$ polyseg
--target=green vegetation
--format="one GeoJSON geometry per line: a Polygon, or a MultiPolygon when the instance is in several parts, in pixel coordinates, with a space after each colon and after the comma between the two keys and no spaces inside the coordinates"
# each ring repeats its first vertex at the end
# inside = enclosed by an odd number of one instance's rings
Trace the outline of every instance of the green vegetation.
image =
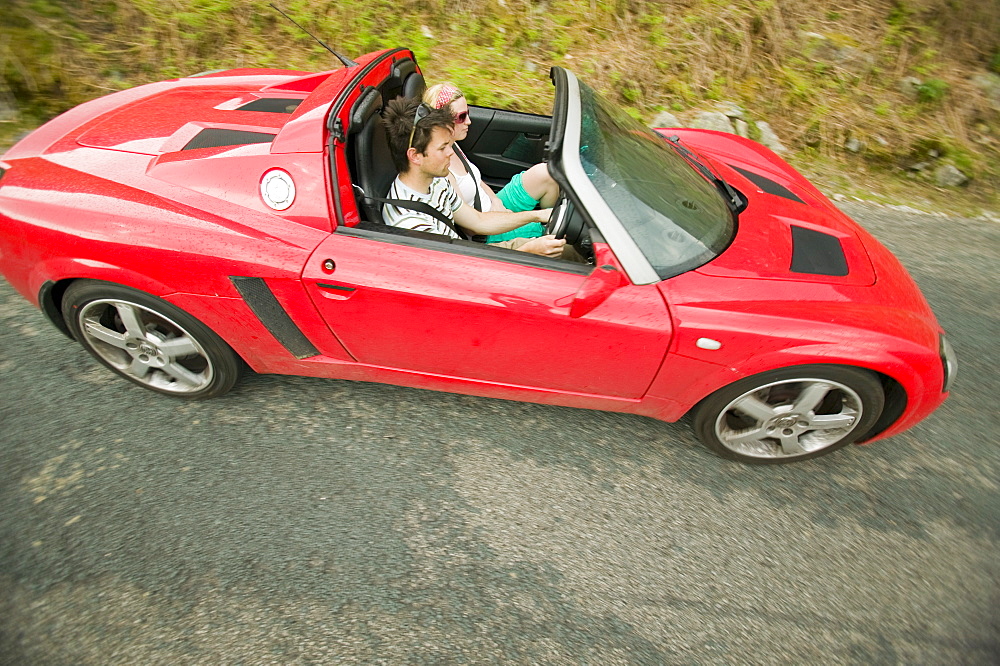
{"type": "MultiPolygon", "coordinates": [[[[966,0],[845,0],[805,3],[795,0],[281,0],[275,3],[330,45],[349,56],[394,46],[412,47],[430,80],[455,79],[476,103],[546,113],[551,103],[548,66],[565,65],[617,100],[634,115],[648,120],[665,108],[681,116],[726,101],[741,105],[752,119],[767,120],[793,152],[788,159],[812,176],[836,173],[833,184],[848,178],[863,190],[893,178],[916,196],[996,209],[1000,178],[1000,103],[970,81],[977,75],[994,76],[1000,71],[1000,5],[966,0]],[[957,193],[935,192],[930,174],[908,169],[921,146],[938,145],[933,160],[955,164],[973,179],[957,193]],[[857,155],[843,149],[849,137],[868,147],[857,155]]],[[[164,78],[232,67],[275,67],[315,71],[340,65],[326,52],[260,0],[7,0],[0,34],[0,143],[76,104],[105,93],[164,78]]]]}

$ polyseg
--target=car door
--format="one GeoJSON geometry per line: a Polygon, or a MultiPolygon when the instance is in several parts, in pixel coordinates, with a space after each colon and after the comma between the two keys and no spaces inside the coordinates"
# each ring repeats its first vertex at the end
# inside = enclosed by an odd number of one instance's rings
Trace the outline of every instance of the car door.
{"type": "Polygon", "coordinates": [[[645,392],[664,358],[672,331],[667,309],[655,285],[637,286],[625,283],[584,316],[571,316],[571,305],[591,277],[592,267],[492,248],[465,246],[343,227],[327,238],[310,258],[302,276],[309,293],[331,329],[358,362],[381,367],[526,387],[637,399],[645,392]]]}
{"type": "Polygon", "coordinates": [[[516,174],[545,160],[551,124],[551,117],[482,107],[470,106],[471,123],[468,136],[459,144],[471,161],[481,169],[484,180],[497,191],[516,174]]]}

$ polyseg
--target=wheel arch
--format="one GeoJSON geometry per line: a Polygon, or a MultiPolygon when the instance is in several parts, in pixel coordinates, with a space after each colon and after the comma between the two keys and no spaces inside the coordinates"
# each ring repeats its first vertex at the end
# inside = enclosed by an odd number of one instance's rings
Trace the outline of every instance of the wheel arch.
{"type": "Polygon", "coordinates": [[[876,438],[883,432],[898,421],[904,414],[909,401],[906,391],[902,384],[889,375],[868,369],[879,378],[883,387],[885,401],[881,413],[873,426],[856,441],[856,443],[864,443],[876,438]]]}
{"type": "MultiPolygon", "coordinates": [[[[237,382],[245,366],[239,354],[220,336],[196,316],[162,297],[122,283],[91,279],[68,279],[55,284],[49,291],[60,293],[61,323],[75,340],[105,367],[136,384],[160,393],[183,398],[200,399],[225,394],[237,382]]],[[[57,299],[53,295],[50,308],[54,307],[57,299]]]]}
{"type": "Polygon", "coordinates": [[[52,325],[71,340],[75,340],[62,314],[62,301],[66,290],[76,279],[70,278],[57,281],[47,281],[42,284],[39,290],[38,297],[39,306],[43,314],[52,325]]]}
{"type": "Polygon", "coordinates": [[[919,381],[914,370],[904,371],[908,366],[896,357],[881,359],[877,362],[871,359],[849,359],[842,357],[822,359],[810,354],[792,359],[784,358],[779,362],[772,360],[769,364],[763,359],[757,359],[751,368],[741,368],[738,377],[727,372],[712,383],[713,388],[704,391],[690,406],[685,412],[683,418],[690,418],[702,404],[718,391],[735,382],[747,378],[786,368],[809,365],[822,365],[849,368],[866,371],[872,374],[882,385],[885,397],[885,402],[879,417],[871,428],[859,438],[857,442],[865,442],[876,438],[896,423],[903,417],[910,402],[908,389],[904,381],[910,382],[911,390],[919,390],[912,382],[919,381]],[[893,370],[895,374],[889,374],[888,367],[893,370]]]}
{"type": "Polygon", "coordinates": [[[39,284],[36,290],[39,307],[48,321],[67,337],[74,339],[62,315],[62,301],[66,291],[71,284],[80,280],[95,280],[132,288],[161,298],[177,290],[158,281],[131,270],[103,262],[75,259],[61,259],[55,262],[47,262],[37,267],[33,272],[33,276],[45,275],[32,281],[39,284]]]}

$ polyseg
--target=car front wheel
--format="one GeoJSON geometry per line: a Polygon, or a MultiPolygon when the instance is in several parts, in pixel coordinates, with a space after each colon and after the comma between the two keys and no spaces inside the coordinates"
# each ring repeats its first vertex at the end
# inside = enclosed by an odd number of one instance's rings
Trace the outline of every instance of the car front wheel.
{"type": "Polygon", "coordinates": [[[701,440],[712,450],[724,457],[757,464],[787,463],[816,457],[828,453],[860,438],[874,425],[884,406],[884,390],[873,373],[856,368],[828,365],[808,365],[781,369],[745,378],[712,394],[697,407],[694,417],[694,427],[701,440]]]}
{"type": "Polygon", "coordinates": [[[192,399],[209,398],[227,393],[239,378],[243,362],[224,341],[204,325],[172,304],[142,292],[110,283],[86,280],[73,283],[66,291],[62,305],[63,315],[73,335],[93,356],[116,373],[143,387],[165,394],[192,399]]]}

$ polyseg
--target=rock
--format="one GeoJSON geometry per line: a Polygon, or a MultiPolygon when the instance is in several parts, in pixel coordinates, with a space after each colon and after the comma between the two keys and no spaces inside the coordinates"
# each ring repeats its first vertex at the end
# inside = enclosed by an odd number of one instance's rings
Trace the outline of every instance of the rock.
{"type": "Polygon", "coordinates": [[[919,98],[919,90],[923,83],[921,80],[915,77],[905,77],[900,80],[899,87],[900,92],[910,99],[915,100],[919,98]]]}
{"type": "Polygon", "coordinates": [[[725,101],[719,103],[717,106],[717,110],[731,119],[743,119],[745,113],[742,107],[732,102],[725,101]]]}
{"type": "Polygon", "coordinates": [[[841,35],[825,35],[813,32],[802,33],[808,40],[810,54],[814,59],[824,61],[842,69],[857,74],[861,74],[870,70],[875,64],[875,57],[858,48],[858,43],[841,35]]]}
{"type": "Polygon", "coordinates": [[[777,153],[783,153],[787,151],[775,133],[767,122],[760,121],[756,123],[757,127],[760,132],[760,143],[777,153]]]}
{"type": "Polygon", "coordinates": [[[534,61],[526,60],[524,66],[525,70],[529,73],[535,73],[538,71],[539,67],[534,61]]]}
{"type": "Polygon", "coordinates": [[[420,29],[423,36],[428,39],[433,39],[434,35],[432,31],[425,25],[421,25],[420,29]]]}
{"type": "Polygon", "coordinates": [[[727,116],[723,113],[715,111],[706,111],[700,113],[695,119],[691,126],[695,128],[719,131],[729,133],[735,133],[734,129],[727,116]]]}
{"type": "Polygon", "coordinates": [[[847,151],[857,154],[863,151],[865,147],[865,144],[856,138],[852,137],[845,142],[844,147],[847,151]]]}
{"type": "Polygon", "coordinates": [[[913,164],[908,167],[909,170],[918,172],[922,171],[931,166],[931,162],[920,162],[913,164]]]}
{"type": "Polygon", "coordinates": [[[749,127],[748,123],[743,120],[739,119],[734,119],[733,122],[736,134],[742,137],[747,138],[749,137],[749,127]]]}
{"type": "Polygon", "coordinates": [[[651,126],[657,128],[669,128],[682,127],[684,126],[677,117],[671,113],[666,111],[661,111],[652,121],[651,126]]]}
{"type": "Polygon", "coordinates": [[[940,187],[959,187],[964,185],[970,181],[968,177],[953,165],[943,165],[934,171],[935,183],[940,187]]]}
{"type": "Polygon", "coordinates": [[[844,194],[840,193],[834,193],[832,196],[833,200],[838,202],[842,202],[847,200],[847,198],[844,194]]]}
{"type": "Polygon", "coordinates": [[[989,101],[992,107],[996,110],[1000,110],[1000,75],[992,72],[981,72],[974,75],[971,80],[983,93],[989,101]]]}
{"type": "Polygon", "coordinates": [[[18,108],[15,100],[12,95],[8,95],[4,91],[0,90],[0,122],[13,122],[17,120],[18,116],[18,108]]]}

